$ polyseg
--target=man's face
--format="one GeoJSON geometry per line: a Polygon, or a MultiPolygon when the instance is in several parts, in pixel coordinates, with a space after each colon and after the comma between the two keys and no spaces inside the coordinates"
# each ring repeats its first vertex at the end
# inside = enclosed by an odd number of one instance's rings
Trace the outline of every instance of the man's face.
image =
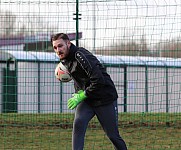
{"type": "Polygon", "coordinates": [[[71,41],[66,40],[65,42],[63,39],[60,39],[56,40],[52,42],[53,48],[54,50],[61,60],[66,58],[68,56],[71,43],[69,42],[71,41]]]}

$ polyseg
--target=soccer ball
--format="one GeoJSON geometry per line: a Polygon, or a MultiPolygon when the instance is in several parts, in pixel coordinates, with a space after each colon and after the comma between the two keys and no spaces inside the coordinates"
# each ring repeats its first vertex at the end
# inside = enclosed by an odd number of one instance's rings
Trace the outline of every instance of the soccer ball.
{"type": "Polygon", "coordinates": [[[64,82],[68,82],[72,80],[72,78],[70,74],[64,65],[60,62],[55,69],[55,76],[59,81],[64,82]]]}

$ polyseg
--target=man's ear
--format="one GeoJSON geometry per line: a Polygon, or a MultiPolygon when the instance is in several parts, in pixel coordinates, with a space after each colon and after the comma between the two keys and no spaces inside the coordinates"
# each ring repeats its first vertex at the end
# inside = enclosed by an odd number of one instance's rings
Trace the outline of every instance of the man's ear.
{"type": "Polygon", "coordinates": [[[67,41],[67,45],[70,49],[71,43],[68,39],[67,41]]]}

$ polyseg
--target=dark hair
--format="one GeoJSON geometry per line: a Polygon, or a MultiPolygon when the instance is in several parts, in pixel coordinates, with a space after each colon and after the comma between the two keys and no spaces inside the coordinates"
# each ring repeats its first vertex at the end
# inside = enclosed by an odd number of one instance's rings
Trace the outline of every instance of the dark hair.
{"type": "Polygon", "coordinates": [[[61,39],[65,40],[69,40],[69,38],[67,34],[63,33],[56,33],[58,34],[51,35],[51,43],[56,40],[61,39]]]}

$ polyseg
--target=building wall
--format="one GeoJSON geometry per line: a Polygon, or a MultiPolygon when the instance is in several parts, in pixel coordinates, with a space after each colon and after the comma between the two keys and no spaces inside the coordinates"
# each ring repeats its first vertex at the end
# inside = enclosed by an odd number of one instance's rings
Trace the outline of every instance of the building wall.
{"type": "Polygon", "coordinates": [[[57,64],[53,63],[40,63],[39,69],[38,67],[38,63],[28,62],[19,62],[18,65],[18,112],[21,113],[52,113],[67,112],[67,100],[70,96],[71,98],[71,93],[73,93],[73,89],[72,82],[68,83],[61,84],[61,82],[56,79],[54,75],[54,70],[57,64]]]}
{"type": "MultiPolygon", "coordinates": [[[[148,67],[147,86],[147,92],[146,89],[146,73],[145,75],[146,70],[145,67],[129,66],[127,68],[127,111],[130,112],[146,112],[146,103],[148,103],[148,112],[166,112],[166,104],[168,103],[168,112],[181,112],[181,82],[180,78],[181,70],[180,68],[168,68],[168,93],[167,91],[167,87],[166,80],[167,82],[166,73],[166,67],[148,67]],[[146,102],[146,91],[148,95],[148,102],[146,102]],[[167,100],[167,95],[168,97],[168,102],[167,100]]],[[[124,110],[123,106],[124,102],[124,69],[122,68],[113,68],[109,67],[107,69],[111,76],[116,86],[118,93],[119,97],[118,100],[119,112],[123,112],[124,110]]]]}
{"type": "Polygon", "coordinates": [[[110,75],[116,87],[118,94],[118,110],[121,112],[125,111],[124,110],[124,105],[123,107],[124,101],[124,68],[108,67],[107,66],[107,71],[110,75]]]}
{"type": "Polygon", "coordinates": [[[127,70],[127,111],[130,112],[142,112],[146,111],[145,108],[145,68],[143,67],[128,67],[127,70]]]}
{"type": "Polygon", "coordinates": [[[149,112],[166,112],[166,69],[164,68],[149,68],[148,71],[148,105],[149,103],[148,108],[149,112]]]}
{"type": "Polygon", "coordinates": [[[56,64],[54,63],[41,63],[40,66],[40,72],[41,76],[40,81],[40,99],[41,105],[40,109],[42,113],[45,112],[57,112],[55,113],[62,112],[67,112],[67,99],[71,97],[71,93],[73,93],[72,87],[73,83],[72,82],[67,84],[68,83],[63,83],[63,84],[58,80],[55,78],[54,71],[56,64]]]}
{"type": "Polygon", "coordinates": [[[180,76],[181,74],[181,69],[170,68],[168,71],[169,75],[168,78],[169,86],[168,90],[169,96],[168,96],[170,108],[169,109],[170,112],[181,112],[181,80],[180,76]]]}
{"type": "MultiPolygon", "coordinates": [[[[57,80],[54,75],[54,70],[56,66],[56,62],[18,62],[17,69],[17,84],[18,90],[17,94],[18,104],[18,113],[45,113],[74,112],[67,109],[67,100],[71,97],[74,90],[73,81],[66,83],[62,83],[57,80]]],[[[127,106],[127,112],[146,112],[146,98],[148,101],[148,112],[166,112],[166,104],[169,104],[168,108],[168,112],[181,112],[181,84],[180,80],[181,68],[168,68],[168,78],[166,77],[166,67],[148,67],[147,86],[146,85],[146,71],[145,67],[133,66],[128,66],[127,69],[127,106]],[[168,90],[166,85],[167,78],[168,80],[168,90]]],[[[119,95],[118,102],[118,106],[119,112],[124,112],[124,77],[125,73],[123,67],[107,67],[108,72],[112,78],[116,86],[119,95]]],[[[0,83],[2,86],[2,70],[6,65],[1,63],[0,66],[0,83]]],[[[1,97],[0,98],[0,112],[2,112],[2,87],[0,86],[1,97]]]]}
{"type": "Polygon", "coordinates": [[[17,65],[18,71],[17,70],[18,86],[18,113],[37,113],[38,111],[38,65],[35,61],[35,63],[31,62],[18,62],[18,67],[17,65]]]}

